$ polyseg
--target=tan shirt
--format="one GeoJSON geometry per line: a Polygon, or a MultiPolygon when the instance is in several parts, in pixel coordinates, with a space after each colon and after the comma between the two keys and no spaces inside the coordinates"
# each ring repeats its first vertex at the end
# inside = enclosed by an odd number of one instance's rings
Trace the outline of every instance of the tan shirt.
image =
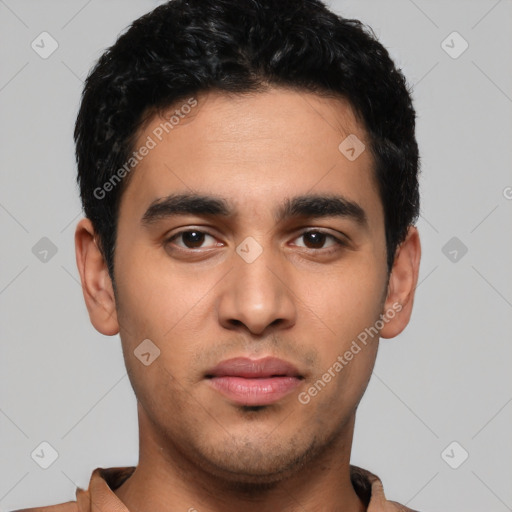
{"type": "MultiPolygon", "coordinates": [[[[120,501],[113,491],[119,487],[135,470],[134,466],[128,467],[97,468],[93,471],[87,491],[77,487],[76,494],[76,501],[50,506],[19,510],[13,512],[94,512],[98,510],[105,512],[129,512],[128,508],[120,501]],[[92,509],[92,502],[96,506],[92,509]]],[[[394,501],[388,501],[385,496],[381,480],[374,474],[364,469],[351,465],[350,467],[352,483],[357,494],[367,506],[367,512],[416,512],[394,501]]]]}

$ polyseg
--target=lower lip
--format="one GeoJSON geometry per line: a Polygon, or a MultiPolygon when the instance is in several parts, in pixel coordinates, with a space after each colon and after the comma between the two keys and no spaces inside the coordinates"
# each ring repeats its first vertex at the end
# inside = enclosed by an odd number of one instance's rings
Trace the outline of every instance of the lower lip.
{"type": "Polygon", "coordinates": [[[300,385],[301,379],[294,377],[245,378],[240,377],[222,376],[209,379],[210,385],[232,401],[240,405],[256,406],[263,405],[269,405],[283,398],[290,393],[300,385]]]}

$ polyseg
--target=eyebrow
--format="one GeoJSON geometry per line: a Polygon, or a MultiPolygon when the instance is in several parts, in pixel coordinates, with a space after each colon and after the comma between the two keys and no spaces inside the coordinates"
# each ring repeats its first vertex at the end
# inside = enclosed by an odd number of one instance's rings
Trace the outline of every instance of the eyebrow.
{"type": "Polygon", "coordinates": [[[187,214],[207,216],[230,216],[231,210],[225,199],[216,197],[191,193],[184,194],[172,194],[166,197],[157,199],[153,201],[145,212],[141,221],[143,225],[149,225],[165,218],[176,215],[183,215],[187,214]]]}
{"type": "Polygon", "coordinates": [[[355,222],[361,227],[368,228],[368,218],[364,209],[356,202],[339,195],[320,195],[310,194],[286,199],[283,206],[280,208],[275,216],[276,221],[279,222],[294,217],[309,217],[313,218],[330,217],[335,217],[346,218],[355,222]]]}
{"type": "MultiPolygon", "coordinates": [[[[274,218],[277,223],[290,218],[301,217],[319,218],[324,217],[335,217],[346,218],[355,222],[361,227],[368,228],[368,218],[365,211],[359,204],[340,195],[308,194],[286,199],[277,209],[274,213],[274,218]]],[[[189,214],[203,216],[218,216],[227,217],[235,213],[227,200],[221,197],[191,193],[174,194],[154,200],[147,209],[142,217],[141,222],[144,226],[148,226],[161,220],[172,216],[189,214]]]]}

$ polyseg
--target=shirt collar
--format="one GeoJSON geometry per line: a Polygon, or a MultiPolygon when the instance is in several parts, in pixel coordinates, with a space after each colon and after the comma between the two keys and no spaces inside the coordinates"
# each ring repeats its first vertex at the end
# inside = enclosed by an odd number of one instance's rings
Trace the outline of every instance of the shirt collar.
{"type": "MultiPolygon", "coordinates": [[[[135,471],[135,466],[125,466],[127,467],[96,468],[92,473],[87,492],[79,487],[76,492],[77,503],[79,512],[91,512],[95,509],[117,512],[130,512],[126,506],[120,501],[113,491],[120,487],[135,471]]],[[[356,492],[367,508],[367,512],[415,512],[395,502],[386,501],[381,480],[374,474],[360,467],[350,465],[350,476],[352,484],[356,492]]]]}

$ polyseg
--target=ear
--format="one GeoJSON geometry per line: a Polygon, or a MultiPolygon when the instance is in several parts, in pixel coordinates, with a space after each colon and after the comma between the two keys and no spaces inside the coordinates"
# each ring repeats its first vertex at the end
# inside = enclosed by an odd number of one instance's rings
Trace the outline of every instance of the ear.
{"type": "Polygon", "coordinates": [[[418,230],[415,226],[410,226],[406,238],[402,243],[397,250],[388,285],[387,295],[382,314],[388,318],[380,332],[381,338],[393,338],[402,332],[409,322],[412,311],[415,292],[418,279],[421,254],[421,248],[418,230]]]}
{"type": "Polygon", "coordinates": [[[96,235],[92,223],[87,217],[78,222],[75,233],[75,248],[77,265],[80,275],[84,297],[91,322],[97,331],[105,335],[116,335],[119,331],[115,299],[112,282],[108,272],[106,263],[96,241],[96,235]]]}

